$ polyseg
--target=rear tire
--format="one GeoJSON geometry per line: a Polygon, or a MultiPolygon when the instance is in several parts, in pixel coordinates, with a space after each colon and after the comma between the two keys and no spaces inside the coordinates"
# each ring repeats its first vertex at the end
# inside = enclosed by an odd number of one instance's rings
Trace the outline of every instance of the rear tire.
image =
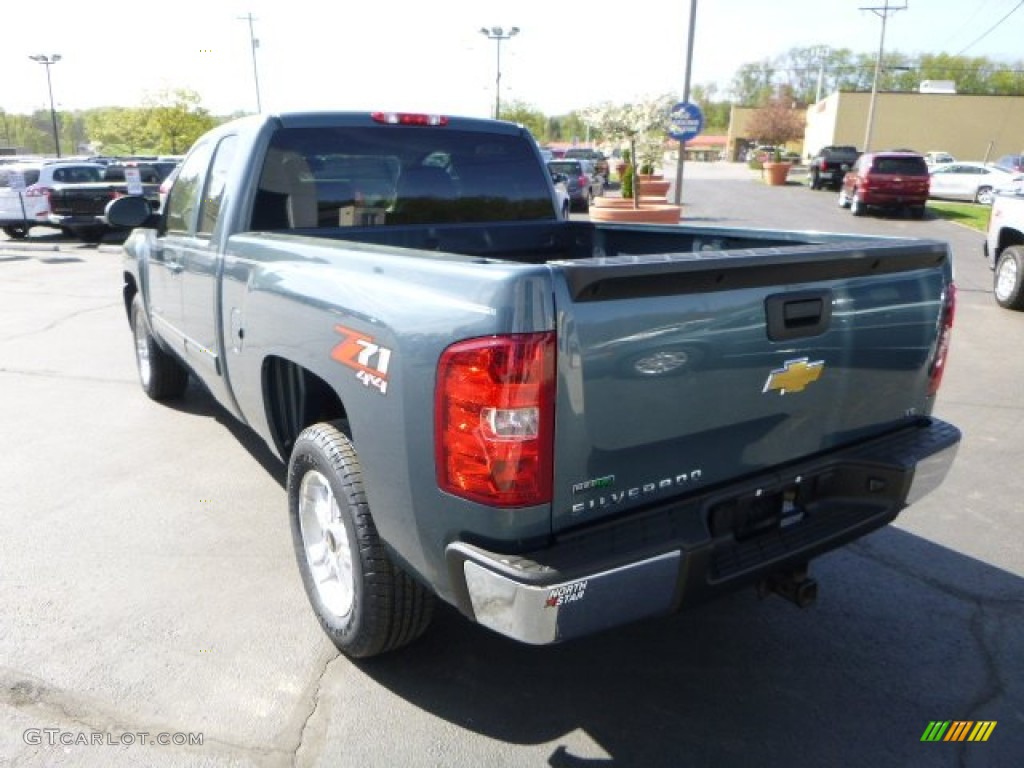
{"type": "Polygon", "coordinates": [[[393,562],[379,537],[362,486],[360,461],[346,432],[346,422],[317,423],[302,431],[295,443],[288,466],[287,491],[294,548],[305,590],[322,628],[340,650],[349,657],[366,658],[396,649],[417,639],[428,627],[434,610],[434,596],[393,562]]]}
{"type": "Polygon", "coordinates": [[[984,186],[978,189],[976,193],[975,200],[976,203],[986,205],[992,205],[994,201],[995,195],[992,187],[984,186]]]}
{"type": "Polygon", "coordinates": [[[87,227],[77,231],[77,237],[83,242],[89,244],[100,244],[104,238],[105,230],[103,227],[87,227]]]}
{"type": "Polygon", "coordinates": [[[1024,246],[1018,246],[1007,247],[1000,255],[994,272],[994,295],[998,304],[1005,308],[1019,311],[1024,310],[1024,246]]]}
{"type": "Polygon", "coordinates": [[[865,207],[858,193],[854,193],[849,205],[852,216],[863,216],[865,212],[865,207]]]}
{"type": "Polygon", "coordinates": [[[131,324],[135,345],[135,354],[140,383],[147,396],[156,401],[181,398],[188,384],[189,372],[179,361],[159,347],[150,330],[141,294],[136,294],[131,304],[131,324]]]}
{"type": "Polygon", "coordinates": [[[914,206],[909,209],[910,216],[915,219],[919,220],[924,218],[925,214],[925,206],[914,206]]]}
{"type": "Polygon", "coordinates": [[[11,239],[25,239],[28,235],[29,228],[24,226],[3,226],[3,232],[11,239]]]}

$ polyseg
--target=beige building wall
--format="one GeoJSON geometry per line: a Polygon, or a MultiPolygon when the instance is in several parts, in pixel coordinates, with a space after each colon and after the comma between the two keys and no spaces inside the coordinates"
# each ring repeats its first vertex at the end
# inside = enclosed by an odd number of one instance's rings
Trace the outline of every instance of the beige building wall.
{"type": "MultiPolygon", "coordinates": [[[[935,150],[947,151],[961,160],[996,160],[1000,155],[1024,152],[1024,97],[947,94],[879,93],[877,97],[871,150],[906,148],[924,152],[935,150]]],[[[808,108],[808,126],[805,138],[805,154],[814,154],[820,147],[829,144],[854,145],[863,151],[871,93],[838,92],[808,108]]]]}

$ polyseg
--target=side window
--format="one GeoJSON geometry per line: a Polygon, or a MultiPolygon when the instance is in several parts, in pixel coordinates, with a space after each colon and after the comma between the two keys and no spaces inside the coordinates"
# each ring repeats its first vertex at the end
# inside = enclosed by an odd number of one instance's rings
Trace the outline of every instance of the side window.
{"type": "Polygon", "coordinates": [[[188,233],[193,229],[195,216],[199,203],[199,196],[213,147],[208,141],[196,147],[185,160],[178,176],[173,185],[167,202],[166,231],[170,233],[188,233]]]}
{"type": "Polygon", "coordinates": [[[219,142],[206,183],[206,187],[202,196],[202,200],[198,232],[202,234],[211,235],[215,228],[220,212],[226,187],[226,182],[229,170],[236,151],[237,141],[237,136],[227,136],[219,142]]]}

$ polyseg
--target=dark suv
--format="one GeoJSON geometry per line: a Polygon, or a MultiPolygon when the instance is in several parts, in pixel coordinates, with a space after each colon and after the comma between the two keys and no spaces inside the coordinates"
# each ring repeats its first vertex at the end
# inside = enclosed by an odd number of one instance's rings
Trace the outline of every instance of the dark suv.
{"type": "Polygon", "coordinates": [[[846,173],[856,162],[860,154],[855,146],[825,146],[813,157],[808,170],[810,188],[816,190],[827,186],[838,190],[846,173]]]}
{"type": "Polygon", "coordinates": [[[573,210],[588,211],[594,197],[603,195],[604,178],[597,173],[591,161],[580,159],[561,159],[549,161],[547,165],[554,179],[563,177],[570,200],[570,206],[573,210]]]}
{"type": "Polygon", "coordinates": [[[592,148],[574,147],[566,150],[564,154],[564,159],[581,159],[590,161],[593,165],[597,174],[601,175],[606,184],[609,178],[609,164],[607,159],[601,151],[592,148]]]}
{"type": "Polygon", "coordinates": [[[886,208],[907,210],[915,218],[923,218],[930,189],[930,178],[928,168],[923,155],[910,152],[875,152],[861,155],[854,166],[845,176],[839,193],[838,204],[842,207],[849,207],[854,216],[863,215],[868,207],[886,208]]]}

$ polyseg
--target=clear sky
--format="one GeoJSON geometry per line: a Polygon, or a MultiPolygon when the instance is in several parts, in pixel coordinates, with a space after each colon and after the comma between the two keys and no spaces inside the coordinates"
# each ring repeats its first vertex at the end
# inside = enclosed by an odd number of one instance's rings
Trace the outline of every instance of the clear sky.
{"type": "MultiPolygon", "coordinates": [[[[559,114],[607,100],[625,102],[664,92],[683,93],[690,0],[633,0],[627,3],[520,0],[385,0],[357,2],[322,0],[174,0],[158,3],[141,0],[5,0],[0,15],[0,108],[15,114],[49,106],[44,68],[27,57],[33,54],[61,54],[62,60],[51,68],[57,109],[139,104],[145,93],[169,86],[195,89],[211,112],[256,111],[248,23],[238,17],[253,12],[260,88],[264,111],[307,109],[387,109],[485,116],[493,110],[497,45],[479,32],[482,26],[520,27],[520,34],[501,45],[502,101],[520,99],[548,114],[559,114]]],[[[885,0],[698,0],[692,83],[726,86],[738,67],[805,46],[821,45],[874,54],[879,46],[881,18],[861,7],[885,5],[885,0]]],[[[1024,7],[1024,0],[906,0],[907,9],[890,15],[886,35],[886,51],[982,55],[1010,63],[1024,59],[1024,7]]]]}

